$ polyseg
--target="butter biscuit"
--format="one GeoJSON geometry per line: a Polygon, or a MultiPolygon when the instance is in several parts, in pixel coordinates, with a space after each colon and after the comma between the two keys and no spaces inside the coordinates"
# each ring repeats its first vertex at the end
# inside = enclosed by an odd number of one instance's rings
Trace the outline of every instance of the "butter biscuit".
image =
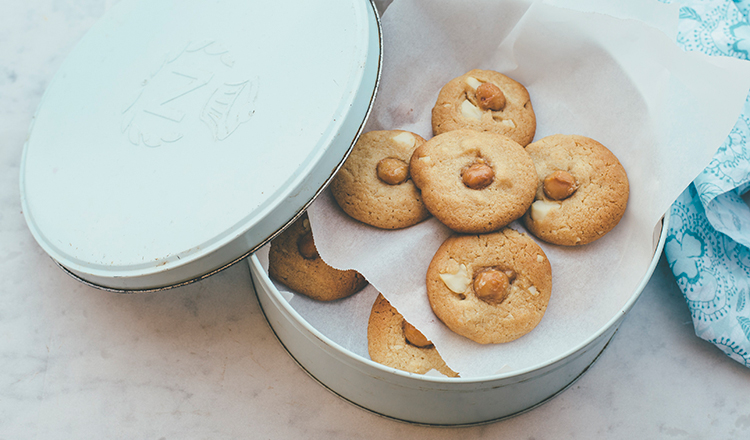
{"type": "Polygon", "coordinates": [[[447,366],[432,343],[426,339],[422,333],[405,321],[401,314],[380,294],[373,305],[368,323],[368,350],[372,360],[381,364],[405,371],[417,374],[424,374],[433,369],[448,377],[458,377],[458,375],[447,366]]]}
{"type": "Polygon", "coordinates": [[[532,203],[536,189],[536,173],[532,159],[518,143],[503,135],[466,129],[459,129],[436,136],[415,150],[410,162],[410,171],[414,182],[421,191],[423,202],[434,217],[456,232],[469,233],[483,233],[498,230],[522,216],[532,203]]]}
{"type": "Polygon", "coordinates": [[[423,138],[411,132],[400,130],[383,130],[364,133],[356,143],[349,157],[331,182],[331,191],[338,205],[350,216],[364,223],[383,229],[401,229],[418,223],[430,216],[422,201],[420,193],[410,178],[408,163],[414,150],[425,142],[423,138]]]}
{"type": "Polygon", "coordinates": [[[331,301],[350,296],[359,291],[368,284],[365,278],[354,270],[338,270],[325,263],[320,257],[315,246],[309,221],[305,214],[272,240],[269,252],[269,275],[274,279],[282,283],[295,292],[320,301],[331,301]]]}
{"type": "Polygon", "coordinates": [[[584,136],[559,134],[546,137],[527,146],[526,150],[533,159],[538,176],[535,200],[523,218],[524,224],[531,234],[547,242],[559,245],[571,246],[588,244],[604,236],[618,224],[625,212],[629,195],[629,185],[626,171],[612,152],[599,142],[584,136]]]}
{"type": "Polygon", "coordinates": [[[461,128],[467,128],[479,131],[496,133],[508,136],[524,147],[533,140],[536,129],[536,118],[527,89],[520,83],[498,72],[475,69],[446,83],[441,90],[432,111],[432,128],[435,135],[461,128]]]}
{"type": "Polygon", "coordinates": [[[528,333],[538,325],[546,311],[552,288],[552,275],[550,263],[540,246],[529,237],[508,227],[500,231],[489,234],[471,235],[455,235],[447,239],[440,247],[429,265],[426,280],[427,293],[431,307],[440,320],[454,332],[482,344],[494,344],[512,341],[528,333]]]}

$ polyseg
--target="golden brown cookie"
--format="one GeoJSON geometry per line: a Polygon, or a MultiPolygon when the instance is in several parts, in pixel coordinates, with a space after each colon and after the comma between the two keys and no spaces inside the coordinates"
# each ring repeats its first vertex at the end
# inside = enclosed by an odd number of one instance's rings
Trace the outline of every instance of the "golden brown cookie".
{"type": "Polygon", "coordinates": [[[339,206],[350,216],[369,225],[384,229],[398,229],[414,225],[429,217],[429,213],[422,202],[421,195],[410,178],[408,164],[414,149],[426,142],[423,138],[411,132],[399,130],[370,131],[362,135],[355,145],[349,157],[331,182],[332,193],[339,206]]]}
{"type": "Polygon", "coordinates": [[[536,128],[536,119],[528,92],[524,86],[516,81],[495,71],[475,69],[448,82],[441,90],[432,112],[432,126],[435,135],[461,128],[466,128],[486,132],[491,132],[506,135],[524,147],[533,140],[536,128]]]}
{"type": "Polygon", "coordinates": [[[625,211],[629,195],[629,185],[626,172],[614,154],[599,142],[583,136],[558,134],[546,137],[527,146],[526,150],[534,161],[538,176],[535,201],[522,219],[528,230],[537,237],[550,243],[570,246],[587,244],[602,237],[619,223],[625,211]]]}
{"type": "Polygon", "coordinates": [[[424,374],[433,369],[449,377],[458,377],[457,373],[448,368],[432,343],[425,338],[418,330],[406,322],[401,314],[380,294],[373,305],[368,324],[368,350],[372,361],[404,371],[419,374],[424,374]]]}
{"type": "Polygon", "coordinates": [[[294,291],[316,300],[329,301],[343,298],[358,292],[368,284],[364,277],[354,270],[342,271],[329,266],[320,258],[315,247],[308,218],[304,215],[290,226],[272,241],[269,253],[269,275],[276,280],[284,284],[294,291]]]}
{"type": "Polygon", "coordinates": [[[435,314],[454,332],[482,344],[510,342],[531,331],[541,320],[545,312],[550,298],[552,283],[551,266],[544,252],[531,238],[512,229],[506,228],[495,233],[479,235],[455,235],[447,239],[439,248],[429,266],[426,279],[428,299],[435,314]]]}
{"type": "Polygon", "coordinates": [[[454,231],[465,233],[479,233],[495,231],[521,217],[532,203],[536,189],[536,173],[532,159],[518,143],[502,135],[465,129],[459,129],[436,136],[415,150],[410,162],[410,168],[413,181],[421,191],[425,206],[439,220],[454,231]]]}

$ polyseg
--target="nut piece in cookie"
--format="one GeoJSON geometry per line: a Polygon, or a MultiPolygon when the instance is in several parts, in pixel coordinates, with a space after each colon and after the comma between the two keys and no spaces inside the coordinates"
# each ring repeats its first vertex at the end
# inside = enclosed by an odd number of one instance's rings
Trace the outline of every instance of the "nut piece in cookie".
{"type": "Polygon", "coordinates": [[[377,298],[372,308],[368,324],[368,350],[372,361],[404,371],[419,374],[424,374],[433,369],[449,377],[459,377],[445,363],[431,342],[425,338],[423,334],[410,324],[404,320],[402,316],[381,294],[377,298]]]}
{"type": "Polygon", "coordinates": [[[536,129],[536,118],[531,103],[529,93],[523,85],[512,79],[495,71],[475,69],[448,82],[441,90],[432,112],[432,126],[435,135],[461,128],[490,132],[506,135],[524,147],[533,140],[536,129]]]}
{"type": "Polygon", "coordinates": [[[331,191],[339,206],[350,216],[364,223],[383,229],[399,229],[414,225],[429,217],[429,213],[423,204],[420,193],[411,180],[409,172],[409,161],[414,150],[425,142],[423,138],[411,132],[399,130],[370,131],[362,135],[355,145],[348,159],[331,182],[331,191]]]}
{"type": "Polygon", "coordinates": [[[476,235],[455,235],[447,239],[439,248],[429,266],[426,279],[428,299],[435,314],[454,332],[482,344],[502,343],[514,340],[530,332],[541,320],[545,312],[550,298],[552,283],[551,266],[544,252],[531,238],[512,229],[506,228],[495,233],[476,235]]]}
{"type": "Polygon", "coordinates": [[[320,257],[315,246],[308,218],[305,214],[272,241],[269,253],[269,275],[274,279],[284,284],[294,291],[319,301],[331,301],[349,296],[359,291],[366,286],[367,282],[363,276],[354,270],[338,270],[326,264],[320,257]]]}
{"type": "Polygon", "coordinates": [[[523,218],[524,224],[533,235],[549,243],[572,246],[590,243],[602,237],[616,226],[624,215],[629,195],[629,185],[627,175],[621,164],[611,151],[597,141],[583,136],[558,134],[546,137],[527,146],[526,150],[533,159],[538,176],[535,200],[523,218]]]}
{"type": "Polygon", "coordinates": [[[493,133],[459,129],[436,136],[415,150],[410,162],[411,179],[421,191],[423,201],[428,210],[439,220],[454,231],[465,233],[482,233],[498,230],[522,216],[533,202],[536,186],[536,172],[531,158],[519,144],[505,136],[493,133]]]}

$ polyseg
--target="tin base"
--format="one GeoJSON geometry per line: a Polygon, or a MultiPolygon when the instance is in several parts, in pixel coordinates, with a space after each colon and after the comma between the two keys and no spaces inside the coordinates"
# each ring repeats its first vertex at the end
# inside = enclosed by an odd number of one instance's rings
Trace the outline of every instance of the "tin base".
{"type": "Polygon", "coordinates": [[[454,378],[427,376],[409,373],[376,363],[337,344],[308,323],[283,297],[269,278],[258,257],[254,254],[248,261],[256,294],[265,317],[276,336],[295,361],[312,377],[334,393],[346,400],[379,415],[401,421],[434,426],[457,426],[487,423],[513,416],[541,405],[567,388],[585,373],[605,349],[650,278],[663,250],[668,222],[666,217],[654,233],[654,254],[647,272],[629,301],[604,327],[573,349],[532,368],[477,378],[454,378]]]}
{"type": "Polygon", "coordinates": [[[546,398],[535,404],[511,414],[504,415],[497,418],[469,423],[456,423],[452,424],[440,423],[427,423],[403,418],[403,417],[375,411],[351,399],[337,391],[336,387],[331,387],[317,377],[302,363],[296,358],[276,332],[270,321],[262,302],[256,292],[256,297],[259,301],[261,310],[270,328],[281,345],[298,366],[313,379],[327,390],[351,404],[359,408],[381,417],[400,422],[424,426],[439,427],[466,427],[493,423],[517,416],[532,410],[546,403],[565,391],[574,384],[593,366],[609,345],[615,335],[611,335],[602,348],[596,355],[589,365],[567,384],[546,398]]]}

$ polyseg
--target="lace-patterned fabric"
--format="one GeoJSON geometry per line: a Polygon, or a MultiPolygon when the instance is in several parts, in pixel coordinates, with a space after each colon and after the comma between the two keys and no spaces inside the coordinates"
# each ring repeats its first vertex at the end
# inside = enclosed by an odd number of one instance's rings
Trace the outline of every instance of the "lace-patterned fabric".
{"type": "MultiPolygon", "coordinates": [[[[741,114],[731,132],[706,168],[671,207],[672,215],[664,252],[670,267],[691,311],[696,334],[714,344],[735,360],[750,367],[750,209],[740,196],[750,188],[750,97],[747,97],[741,114]]],[[[687,51],[697,51],[716,56],[728,56],[750,60],[750,0],[680,0],[680,18],[677,43],[687,51]]]]}

